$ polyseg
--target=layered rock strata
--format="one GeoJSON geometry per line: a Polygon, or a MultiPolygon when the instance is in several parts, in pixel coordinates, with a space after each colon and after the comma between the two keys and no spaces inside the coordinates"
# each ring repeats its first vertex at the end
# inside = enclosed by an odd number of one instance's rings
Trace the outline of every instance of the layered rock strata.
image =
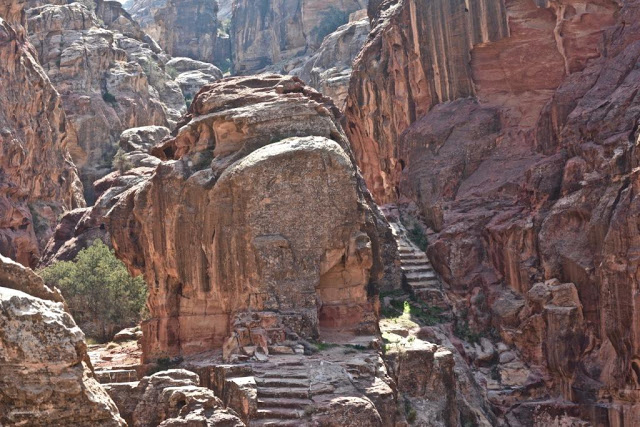
{"type": "Polygon", "coordinates": [[[184,98],[178,85],[164,71],[164,63],[169,59],[158,48],[148,44],[139,26],[130,20],[125,11],[114,7],[107,9],[104,3],[100,3],[95,11],[80,3],[53,5],[47,4],[29,9],[28,17],[30,40],[35,45],[39,58],[51,80],[62,96],[63,106],[75,131],[76,143],[70,149],[73,159],[78,166],[87,191],[86,195],[92,203],[96,196],[90,191],[92,182],[112,170],[112,162],[120,132],[128,128],[147,125],[168,125],[175,122],[185,110],[184,98]],[[95,12],[101,12],[100,20],[95,12]]]}
{"type": "Polygon", "coordinates": [[[150,289],[149,306],[152,318],[143,324],[145,359],[191,353],[219,347],[232,332],[231,318],[246,310],[276,312],[289,332],[308,338],[318,337],[319,327],[340,328],[354,332],[370,332],[375,329],[375,286],[395,277],[384,272],[381,255],[387,249],[385,221],[374,207],[350,156],[349,144],[336,121],[335,108],[328,100],[296,78],[271,75],[231,79],[205,87],[195,98],[190,111],[172,137],[154,150],[158,156],[173,160],[160,164],[151,178],[127,191],[107,216],[115,250],[134,273],[144,273],[150,289]]]}
{"type": "Polygon", "coordinates": [[[29,425],[33,426],[72,425],[125,426],[114,403],[94,378],[88,363],[87,348],[83,334],[66,311],[60,294],[47,288],[41,279],[30,270],[0,255],[0,424],[5,425],[29,425]]]}
{"type": "Polygon", "coordinates": [[[0,3],[0,61],[3,65],[0,69],[0,160],[0,253],[28,266],[34,266],[46,241],[51,236],[58,217],[66,210],[84,206],[82,187],[68,151],[75,143],[75,135],[61,107],[61,99],[37,61],[35,49],[25,38],[22,3],[5,0],[0,3]]]}
{"type": "Polygon", "coordinates": [[[634,244],[637,121],[640,116],[636,98],[639,2],[588,1],[512,2],[388,1],[371,8],[376,27],[355,65],[347,107],[347,130],[364,177],[378,201],[407,200],[414,202],[434,234],[430,237],[428,253],[433,265],[449,285],[461,341],[478,341],[465,349],[469,361],[483,374],[494,407],[511,423],[542,424],[552,419],[608,425],[638,424],[637,343],[633,319],[638,316],[633,296],[639,286],[632,254],[634,244]]]}

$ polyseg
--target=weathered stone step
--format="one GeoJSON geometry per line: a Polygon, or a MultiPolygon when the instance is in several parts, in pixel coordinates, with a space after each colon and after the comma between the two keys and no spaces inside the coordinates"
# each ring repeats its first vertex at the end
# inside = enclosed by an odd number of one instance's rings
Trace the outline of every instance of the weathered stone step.
{"type": "Polygon", "coordinates": [[[412,253],[400,254],[400,258],[402,263],[406,263],[407,261],[414,260],[418,260],[426,262],[429,262],[427,257],[425,253],[419,252],[417,253],[416,252],[412,253]]]}
{"type": "Polygon", "coordinates": [[[271,388],[279,387],[283,387],[287,388],[291,387],[295,388],[297,387],[301,388],[305,387],[309,387],[309,379],[283,378],[272,378],[256,377],[255,380],[259,387],[273,387],[271,388]]]}
{"type": "Polygon", "coordinates": [[[254,420],[251,420],[249,425],[252,427],[300,427],[301,425],[300,420],[286,419],[258,419],[254,420]]]}
{"type": "Polygon", "coordinates": [[[257,400],[259,408],[265,407],[270,408],[295,408],[304,410],[308,406],[313,404],[313,401],[308,399],[288,398],[271,398],[261,397],[257,400]]]}
{"type": "Polygon", "coordinates": [[[401,265],[403,266],[418,265],[426,264],[430,264],[430,262],[426,256],[425,254],[425,256],[420,258],[406,259],[401,259],[401,265]]]}
{"type": "Polygon", "coordinates": [[[270,371],[257,374],[263,378],[283,378],[304,379],[308,379],[308,375],[305,371],[300,370],[296,371],[270,371]]]}
{"type": "Polygon", "coordinates": [[[411,273],[404,274],[408,282],[416,282],[425,281],[431,279],[436,279],[436,277],[435,272],[431,271],[427,272],[423,272],[411,273]]]}
{"type": "Polygon", "coordinates": [[[434,271],[432,266],[428,263],[424,263],[422,264],[402,265],[401,267],[402,271],[408,274],[413,273],[425,272],[429,272],[434,271]]]}
{"type": "Polygon", "coordinates": [[[136,370],[113,369],[115,370],[96,370],[95,373],[96,378],[99,382],[103,384],[108,383],[124,383],[136,381],[138,380],[136,370]]]}
{"type": "Polygon", "coordinates": [[[269,419],[296,419],[300,418],[304,415],[304,411],[296,409],[288,408],[259,408],[256,413],[256,418],[269,419]]]}
{"type": "Polygon", "coordinates": [[[258,395],[261,399],[262,397],[285,398],[290,398],[309,399],[309,387],[301,388],[296,388],[262,387],[258,387],[258,395]]]}

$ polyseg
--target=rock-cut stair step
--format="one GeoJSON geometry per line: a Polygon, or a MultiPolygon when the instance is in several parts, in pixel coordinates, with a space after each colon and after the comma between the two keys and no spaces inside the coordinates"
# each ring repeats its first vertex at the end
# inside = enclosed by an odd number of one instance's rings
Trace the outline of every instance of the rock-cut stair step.
{"type": "Polygon", "coordinates": [[[288,398],[309,399],[309,387],[301,388],[292,388],[270,387],[258,387],[258,397],[260,398],[264,397],[271,398],[288,398]]]}
{"type": "Polygon", "coordinates": [[[256,414],[256,418],[261,419],[298,419],[304,416],[304,411],[302,410],[291,408],[258,408],[256,414]]]}
{"type": "Polygon", "coordinates": [[[436,277],[435,272],[431,271],[424,272],[410,273],[405,274],[406,278],[408,282],[416,282],[425,281],[431,279],[436,279],[436,277]]]}
{"type": "Polygon", "coordinates": [[[423,264],[403,265],[401,268],[404,273],[409,274],[413,273],[432,272],[434,271],[432,266],[430,264],[424,263],[423,264]]]}
{"type": "Polygon", "coordinates": [[[277,398],[259,397],[257,401],[259,408],[288,408],[304,410],[314,402],[309,399],[287,398],[277,398]]]}
{"type": "Polygon", "coordinates": [[[251,421],[249,425],[252,427],[299,427],[302,425],[299,419],[256,419],[251,421]]]}
{"type": "Polygon", "coordinates": [[[300,388],[309,387],[309,380],[307,379],[294,378],[270,377],[256,377],[255,380],[258,386],[258,387],[283,388],[300,388]]]}
{"type": "Polygon", "coordinates": [[[304,371],[286,371],[284,372],[265,372],[260,375],[261,378],[281,378],[302,379],[308,379],[308,374],[304,371]]]}

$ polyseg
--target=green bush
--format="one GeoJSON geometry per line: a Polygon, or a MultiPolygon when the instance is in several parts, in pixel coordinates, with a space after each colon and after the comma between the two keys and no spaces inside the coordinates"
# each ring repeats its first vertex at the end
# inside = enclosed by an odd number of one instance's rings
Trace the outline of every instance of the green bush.
{"type": "Polygon", "coordinates": [[[140,322],[144,310],[147,293],[147,287],[141,277],[132,278],[123,263],[116,258],[114,252],[100,240],[96,240],[90,247],[79,252],[74,261],[63,261],[47,267],[40,272],[46,283],[60,288],[67,302],[71,313],[79,325],[96,325],[85,332],[88,336],[104,342],[112,338],[115,333],[124,328],[134,326],[140,322]]]}
{"type": "Polygon", "coordinates": [[[121,173],[123,173],[133,168],[132,162],[126,157],[126,153],[120,147],[114,157],[112,163],[113,168],[121,173]]]}

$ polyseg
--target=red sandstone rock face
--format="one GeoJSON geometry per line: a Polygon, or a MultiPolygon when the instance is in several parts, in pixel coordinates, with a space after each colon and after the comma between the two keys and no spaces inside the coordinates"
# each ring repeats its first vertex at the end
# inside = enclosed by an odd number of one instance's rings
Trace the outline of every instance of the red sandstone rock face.
{"type": "Polygon", "coordinates": [[[144,323],[144,358],[193,353],[219,347],[230,334],[234,314],[248,310],[278,312],[286,329],[309,338],[316,337],[321,326],[361,331],[375,330],[375,307],[368,287],[391,279],[383,272],[382,257],[389,236],[351,159],[348,143],[334,116],[335,107],[327,99],[295,78],[272,75],[228,79],[202,88],[174,138],[156,148],[157,155],[175,160],[162,163],[149,180],[130,189],[107,215],[115,251],[134,272],[144,272],[150,289],[149,305],[152,319],[144,323]]]}
{"type": "Polygon", "coordinates": [[[609,425],[633,425],[639,423],[638,403],[638,268],[635,255],[637,240],[637,121],[640,116],[637,72],[640,5],[635,1],[584,1],[536,2],[511,0],[501,8],[489,2],[467,2],[476,13],[465,16],[463,1],[437,1],[426,4],[410,1],[384,2],[372,36],[355,64],[347,110],[347,130],[366,181],[379,202],[406,196],[417,203],[429,225],[437,232],[430,241],[428,252],[433,264],[451,288],[450,297],[476,330],[496,329],[500,340],[513,348],[521,359],[503,363],[502,386],[519,384],[518,399],[493,391],[489,396],[511,422],[540,423],[559,414],[609,425]],[[573,289],[561,303],[535,299],[531,293],[548,279],[560,279],[545,286],[573,289]],[[448,34],[467,34],[470,16],[474,16],[481,30],[467,45],[449,43],[448,34]],[[539,407],[513,406],[529,399],[545,399],[561,397],[574,404],[539,407]],[[529,374],[519,379],[509,364],[526,364],[529,374]],[[457,29],[433,38],[433,31],[443,27],[457,29]],[[436,21],[424,26],[426,17],[436,21]],[[457,66],[458,58],[469,58],[457,66]]]}
{"type": "Polygon", "coordinates": [[[73,133],[68,132],[68,124],[61,108],[59,95],[54,89],[35,58],[33,47],[25,40],[22,17],[22,3],[4,0],[0,5],[0,124],[0,253],[27,265],[34,266],[46,241],[52,233],[58,216],[65,210],[83,206],[82,187],[66,147],[73,142],[73,133]]]}

